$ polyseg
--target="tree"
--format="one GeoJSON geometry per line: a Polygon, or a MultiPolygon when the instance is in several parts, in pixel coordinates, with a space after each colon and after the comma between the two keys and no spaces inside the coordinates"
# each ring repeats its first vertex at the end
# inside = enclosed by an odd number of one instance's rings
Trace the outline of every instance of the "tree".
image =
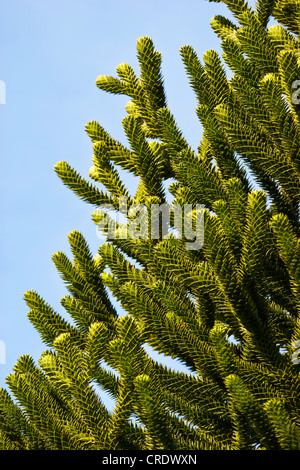
{"type": "Polygon", "coordinates": [[[300,392],[298,350],[300,335],[300,245],[299,241],[300,159],[300,109],[298,103],[298,82],[300,78],[299,3],[294,0],[258,0],[254,10],[242,0],[224,0],[234,19],[215,16],[210,23],[222,42],[224,65],[215,50],[206,51],[202,63],[191,46],[182,47],[180,53],[198,103],[196,112],[203,127],[202,141],[196,151],[189,146],[167,105],[161,70],[161,56],[149,37],[137,40],[137,56],[140,67],[139,77],[127,63],[117,67],[117,77],[100,76],[96,83],[101,90],[130,97],[123,125],[129,145],[127,149],[96,122],[89,122],[85,128],[95,147],[90,177],[105,187],[105,191],[83,178],[67,162],[59,162],[54,169],[64,183],[82,199],[94,206],[93,220],[108,236],[94,257],[82,234],[75,231],[68,236],[74,260],[60,252],[53,255],[53,260],[70,293],[60,302],[73,321],[56,312],[34,291],[25,294],[30,320],[47,346],[37,366],[29,355],[21,356],[6,381],[10,391],[0,390],[0,440],[2,449],[286,449],[300,449],[300,392]],[[176,217],[173,212],[156,237],[143,237],[143,229],[159,219],[158,205],[169,208],[189,208],[181,236],[176,235],[176,217]],[[145,352],[144,344],[185,364],[190,374],[172,370],[158,363],[145,352]],[[198,221],[197,204],[203,204],[204,247],[192,249],[185,229],[196,230],[198,221]],[[118,167],[140,178],[136,195],[131,195],[120,177],[118,167]],[[98,208],[106,206],[122,212],[125,201],[130,210],[123,225],[98,208]],[[101,388],[115,399],[114,411],[107,410],[101,400],[101,388]],[[120,316],[109,299],[109,289],[127,313],[120,316]],[[168,205],[166,183],[172,179],[169,191],[174,199],[168,205]],[[124,236],[126,227],[131,227],[131,236],[124,236]],[[233,75],[228,80],[226,65],[233,75]],[[275,25],[268,27],[271,17],[275,25]]]}

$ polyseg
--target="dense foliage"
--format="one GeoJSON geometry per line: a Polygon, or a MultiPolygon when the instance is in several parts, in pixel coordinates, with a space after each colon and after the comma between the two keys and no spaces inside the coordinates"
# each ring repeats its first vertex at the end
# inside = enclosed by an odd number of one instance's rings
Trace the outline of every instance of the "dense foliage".
{"type": "MultiPolygon", "coordinates": [[[[106,204],[118,211],[124,201],[131,207],[141,204],[150,210],[153,204],[168,204],[191,205],[196,225],[195,204],[204,205],[204,243],[201,249],[187,249],[187,239],[173,234],[174,217],[170,219],[170,237],[152,239],[122,236],[127,224],[110,220],[108,232],[118,234],[100,245],[98,254],[93,256],[83,235],[75,230],[68,236],[74,260],[59,251],[52,258],[70,293],[60,301],[73,322],[56,312],[34,291],[27,292],[24,297],[30,309],[28,317],[47,346],[37,365],[28,355],[21,356],[7,380],[9,391],[0,389],[0,447],[4,449],[300,449],[300,368],[296,348],[300,339],[300,231],[299,212],[300,190],[300,110],[296,82],[300,79],[299,0],[258,0],[254,10],[242,0],[224,0],[231,13],[231,20],[219,15],[212,19],[211,26],[222,42],[223,59],[213,50],[206,51],[201,62],[192,46],[181,47],[180,53],[198,103],[196,111],[203,127],[203,136],[198,148],[193,150],[182,134],[167,104],[161,69],[161,55],[147,36],[137,40],[137,56],[140,68],[139,77],[129,64],[120,64],[116,77],[99,76],[96,83],[101,90],[130,97],[123,125],[128,147],[117,141],[97,122],[89,122],[85,128],[93,143],[94,153],[90,176],[96,183],[83,179],[67,162],[59,162],[54,169],[64,183],[82,199],[94,206],[93,220],[97,224],[109,219],[100,209],[106,204]],[[189,373],[173,370],[156,362],[145,350],[145,344],[185,365],[189,373]],[[134,196],[120,178],[119,167],[140,179],[134,196]],[[113,411],[106,409],[100,397],[103,389],[116,401],[113,411]],[[108,294],[108,289],[121,304],[126,314],[119,315],[108,294]]],[[[137,215],[130,213],[127,220],[129,226],[137,215]]]]}

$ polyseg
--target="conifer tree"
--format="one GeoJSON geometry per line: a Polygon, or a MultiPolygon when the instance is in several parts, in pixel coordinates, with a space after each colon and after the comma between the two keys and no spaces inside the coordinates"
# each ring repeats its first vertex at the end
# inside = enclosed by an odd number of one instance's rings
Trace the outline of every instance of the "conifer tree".
{"type": "Polygon", "coordinates": [[[297,350],[300,344],[300,229],[299,212],[300,190],[300,108],[297,91],[300,83],[299,4],[297,0],[258,0],[254,9],[243,0],[223,0],[231,13],[231,19],[216,15],[210,25],[221,40],[223,58],[211,49],[200,59],[192,46],[182,46],[180,53],[191,85],[197,98],[197,114],[203,127],[202,139],[197,149],[190,148],[167,104],[161,68],[161,54],[155,49],[152,39],[144,36],[137,41],[138,75],[129,64],[118,65],[116,77],[99,76],[96,83],[100,90],[130,97],[123,125],[128,147],[117,141],[97,122],[89,122],[86,127],[94,152],[90,176],[95,183],[86,180],[66,162],[59,162],[54,169],[63,183],[94,208],[93,219],[106,234],[107,240],[93,256],[83,235],[75,230],[69,236],[73,260],[60,251],[52,258],[69,292],[60,302],[73,321],[66,321],[63,313],[57,313],[34,290],[25,294],[29,318],[47,347],[37,365],[29,355],[21,356],[7,379],[8,390],[0,389],[0,445],[2,449],[128,449],[285,450],[300,449],[300,355],[297,350]],[[203,204],[204,244],[198,249],[187,249],[188,237],[179,237],[172,231],[176,226],[175,216],[170,217],[168,236],[144,237],[141,228],[151,225],[148,211],[128,212],[126,223],[116,221],[102,210],[105,205],[119,211],[124,201],[131,210],[139,206],[150,209],[162,204],[192,207],[190,229],[197,224],[196,204],[203,204]],[[155,361],[146,351],[145,344],[185,365],[189,373],[173,370],[155,361]],[[140,179],[137,191],[132,195],[121,178],[119,167],[140,179]],[[107,392],[116,402],[112,412],[104,406],[100,390],[107,392]],[[110,300],[109,290],[127,312],[121,316],[110,300]],[[129,225],[141,236],[123,236],[129,225]],[[173,181],[168,190],[173,198],[168,204],[166,182],[173,181]]]}

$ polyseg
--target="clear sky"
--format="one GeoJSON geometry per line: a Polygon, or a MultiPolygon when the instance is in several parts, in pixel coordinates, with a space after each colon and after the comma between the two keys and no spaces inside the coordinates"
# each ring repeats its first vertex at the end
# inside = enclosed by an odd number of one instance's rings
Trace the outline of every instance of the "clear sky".
{"type": "Polygon", "coordinates": [[[210,20],[216,14],[230,15],[221,3],[209,3],[204,0],[153,0],[149,2],[133,0],[12,0],[2,3],[0,19],[1,41],[1,58],[0,79],[6,83],[6,104],[0,104],[1,142],[1,190],[0,272],[1,280],[0,339],[6,344],[6,364],[0,364],[0,386],[4,386],[4,380],[21,354],[31,354],[36,361],[45,348],[38,334],[27,318],[28,308],[23,299],[24,292],[30,289],[37,291],[53,308],[63,313],[60,301],[66,290],[51,260],[52,254],[58,251],[70,254],[67,238],[69,232],[76,229],[82,232],[95,254],[99,244],[94,225],[90,216],[94,208],[79,200],[75,194],[64,186],[53,170],[56,161],[66,160],[86,178],[91,165],[92,145],[83,128],[88,121],[97,120],[112,136],[126,144],[121,123],[127,98],[106,94],[94,86],[97,75],[115,75],[115,69],[120,63],[127,62],[138,72],[136,57],[136,40],[142,36],[150,36],[163,56],[163,72],[169,106],[185,136],[195,149],[201,138],[201,127],[195,114],[196,100],[190,87],[179,52],[180,47],[189,44],[196,50],[200,58],[207,49],[214,49],[220,52],[220,41],[211,29],[210,20]]]}

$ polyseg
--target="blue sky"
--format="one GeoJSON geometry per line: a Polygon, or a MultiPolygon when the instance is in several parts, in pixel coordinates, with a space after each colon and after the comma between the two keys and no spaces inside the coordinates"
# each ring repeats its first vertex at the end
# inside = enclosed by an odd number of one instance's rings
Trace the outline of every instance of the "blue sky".
{"type": "Polygon", "coordinates": [[[24,292],[31,289],[36,291],[56,310],[63,313],[60,301],[66,290],[51,260],[52,254],[58,251],[70,254],[67,236],[69,232],[76,229],[82,232],[95,254],[99,244],[95,227],[91,219],[92,207],[81,201],[64,186],[53,170],[56,161],[66,160],[86,178],[92,162],[92,145],[84,130],[87,121],[96,120],[114,137],[126,144],[121,123],[127,98],[106,94],[94,86],[97,75],[115,75],[115,69],[120,63],[127,62],[138,72],[136,57],[136,40],[142,36],[150,36],[163,57],[163,72],[169,106],[184,134],[192,146],[197,147],[201,138],[201,127],[195,114],[196,101],[188,82],[179,52],[181,46],[191,44],[201,58],[206,49],[214,49],[220,52],[220,41],[210,27],[210,19],[217,14],[229,15],[224,5],[203,0],[154,0],[147,2],[132,0],[123,1],[83,0],[12,0],[1,4],[1,66],[0,79],[6,83],[6,104],[0,104],[1,142],[1,162],[0,209],[1,213],[0,250],[1,299],[0,318],[0,339],[6,344],[6,364],[0,364],[0,386],[4,386],[4,380],[21,354],[30,354],[37,361],[45,346],[27,318],[28,308],[23,299],[24,292]]]}

